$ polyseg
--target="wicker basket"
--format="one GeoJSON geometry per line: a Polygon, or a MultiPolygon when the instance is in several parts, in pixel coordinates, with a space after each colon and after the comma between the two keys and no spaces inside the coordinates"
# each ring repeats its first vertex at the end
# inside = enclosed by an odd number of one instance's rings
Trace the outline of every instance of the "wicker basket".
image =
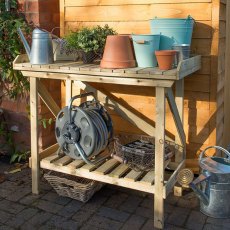
{"type": "MultiPolygon", "coordinates": [[[[155,164],[155,140],[153,137],[141,135],[135,135],[121,134],[116,137],[115,137],[113,154],[120,158],[126,164],[132,169],[136,171],[149,171],[154,170],[155,164]]],[[[166,141],[165,144],[165,161],[168,160],[174,155],[175,151],[175,146],[174,142],[172,143],[166,141]]]]}
{"type": "Polygon", "coordinates": [[[87,202],[94,194],[96,192],[102,188],[103,184],[103,183],[84,178],[76,177],[77,176],[68,175],[61,173],[51,171],[45,174],[44,173],[44,177],[50,184],[60,196],[63,196],[78,200],[83,202],[87,202]]]}

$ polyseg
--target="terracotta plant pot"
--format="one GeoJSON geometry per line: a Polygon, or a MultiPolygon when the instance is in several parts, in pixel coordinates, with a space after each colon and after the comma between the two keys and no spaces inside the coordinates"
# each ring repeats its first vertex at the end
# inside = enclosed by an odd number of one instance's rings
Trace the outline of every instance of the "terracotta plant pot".
{"type": "Polygon", "coordinates": [[[100,65],[101,68],[131,68],[136,66],[136,62],[130,37],[127,35],[109,35],[108,37],[107,35],[106,43],[102,59],[100,65]]]}
{"type": "Polygon", "coordinates": [[[172,69],[172,66],[174,62],[175,56],[177,52],[178,51],[172,50],[162,50],[160,51],[155,51],[155,53],[157,60],[159,68],[159,69],[164,70],[168,70],[172,69]]]}

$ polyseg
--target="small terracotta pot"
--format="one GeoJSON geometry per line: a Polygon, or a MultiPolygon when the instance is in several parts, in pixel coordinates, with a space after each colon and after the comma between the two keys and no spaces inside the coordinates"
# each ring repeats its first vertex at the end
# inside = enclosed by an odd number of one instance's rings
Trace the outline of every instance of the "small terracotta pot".
{"type": "Polygon", "coordinates": [[[178,51],[172,50],[161,50],[159,51],[155,51],[155,53],[157,60],[159,68],[159,69],[164,70],[168,70],[172,69],[172,66],[174,62],[175,56],[177,52],[178,51]]]}
{"type": "Polygon", "coordinates": [[[136,62],[130,37],[127,35],[109,35],[108,37],[107,35],[106,43],[102,59],[100,65],[101,68],[131,68],[136,66],[136,62]]]}

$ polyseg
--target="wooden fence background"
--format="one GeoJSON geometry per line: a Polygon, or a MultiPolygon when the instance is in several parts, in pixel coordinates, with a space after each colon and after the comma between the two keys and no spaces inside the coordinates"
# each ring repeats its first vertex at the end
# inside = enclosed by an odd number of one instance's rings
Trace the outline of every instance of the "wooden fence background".
{"type": "MultiPolygon", "coordinates": [[[[226,23],[226,0],[218,1],[220,0],[60,0],[60,4],[61,32],[62,36],[73,30],[82,26],[91,26],[107,24],[115,29],[118,33],[125,34],[135,33],[140,34],[150,33],[150,24],[149,19],[156,17],[175,18],[184,18],[190,15],[196,20],[193,35],[191,53],[202,55],[202,69],[185,79],[185,97],[184,104],[185,108],[184,119],[184,125],[187,138],[187,164],[193,169],[195,160],[199,154],[201,149],[214,144],[222,144],[224,127],[224,100],[225,96],[224,85],[226,84],[225,73],[225,61],[226,23]]],[[[154,89],[146,87],[133,87],[109,85],[108,84],[100,85],[95,85],[97,88],[111,93],[117,97],[126,106],[133,109],[136,113],[141,114],[147,120],[154,120],[155,114],[154,108],[155,98],[155,93],[154,89]]],[[[118,132],[141,133],[138,129],[124,120],[112,111],[110,111],[114,122],[115,130],[118,132]]],[[[166,130],[175,135],[176,131],[172,116],[167,105],[166,130]]]]}

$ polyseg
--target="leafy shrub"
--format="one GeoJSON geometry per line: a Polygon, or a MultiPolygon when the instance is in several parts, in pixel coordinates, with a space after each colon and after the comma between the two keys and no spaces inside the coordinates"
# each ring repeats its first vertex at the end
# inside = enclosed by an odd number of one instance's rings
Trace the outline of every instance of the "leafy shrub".
{"type": "Polygon", "coordinates": [[[70,32],[65,38],[67,42],[66,48],[78,51],[83,51],[87,53],[88,52],[93,51],[99,54],[102,54],[105,46],[106,38],[109,35],[113,35],[117,34],[116,31],[111,28],[106,24],[104,27],[98,26],[90,28],[91,27],[84,27],[75,31],[70,32]]]}
{"type": "Polygon", "coordinates": [[[0,84],[1,88],[0,99],[5,96],[9,96],[11,98],[16,99],[20,95],[29,90],[29,82],[27,78],[22,75],[20,71],[13,70],[13,61],[16,57],[16,56],[20,54],[23,49],[23,45],[21,41],[18,37],[17,30],[18,27],[21,27],[25,32],[29,33],[29,28],[23,16],[17,12],[17,0],[10,0],[10,5],[9,12],[6,9],[5,1],[0,1],[0,70],[1,68],[0,77],[0,84]]]}

